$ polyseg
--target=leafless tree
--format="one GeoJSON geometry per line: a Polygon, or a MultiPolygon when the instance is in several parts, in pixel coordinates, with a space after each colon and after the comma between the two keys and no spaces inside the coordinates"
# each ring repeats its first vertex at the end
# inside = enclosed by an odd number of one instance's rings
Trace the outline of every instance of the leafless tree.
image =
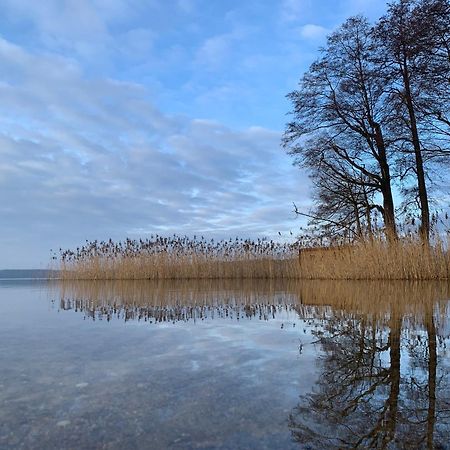
{"type": "Polygon", "coordinates": [[[319,57],[302,78],[298,89],[287,95],[293,104],[292,119],[287,125],[283,140],[287,152],[294,157],[294,162],[310,171],[314,185],[315,207],[310,214],[316,223],[321,223],[334,233],[339,228],[332,223],[340,222],[342,232],[348,234],[350,227],[356,236],[363,227],[359,223],[362,209],[353,207],[352,194],[369,193],[372,198],[366,204],[366,210],[375,209],[381,212],[387,237],[392,240],[397,238],[397,229],[393,190],[397,192],[396,198],[403,198],[402,206],[397,213],[407,212],[409,216],[420,213],[420,233],[425,242],[429,240],[433,222],[430,207],[430,192],[437,187],[436,180],[445,181],[445,166],[450,160],[450,0],[397,0],[389,5],[387,13],[372,27],[364,17],[352,17],[330,36],[319,57]],[[330,206],[338,205],[343,209],[339,212],[330,206]]]}
{"type": "Polygon", "coordinates": [[[390,105],[391,116],[389,122],[391,133],[395,135],[396,148],[399,154],[403,155],[401,171],[404,179],[411,175],[416,184],[416,190],[411,192],[416,192],[421,216],[421,236],[428,242],[431,227],[429,198],[427,174],[432,168],[433,163],[442,162],[442,156],[450,156],[447,147],[450,129],[448,120],[450,72],[449,48],[450,38],[450,9],[448,0],[400,0],[391,4],[386,15],[381,18],[374,28],[374,35],[377,51],[375,55],[379,60],[385,85],[389,93],[388,105],[390,105]]]}
{"type": "Polygon", "coordinates": [[[394,240],[397,236],[392,188],[391,162],[389,144],[384,135],[387,95],[379,69],[372,56],[375,51],[372,35],[372,29],[366,19],[358,16],[349,19],[329,37],[326,47],[321,50],[321,56],[310,68],[301,81],[299,89],[287,94],[293,105],[293,119],[287,126],[284,136],[283,143],[289,154],[293,155],[296,163],[316,172],[318,168],[325,168],[344,184],[363,188],[370,192],[378,192],[383,200],[380,206],[388,238],[394,240]]]}

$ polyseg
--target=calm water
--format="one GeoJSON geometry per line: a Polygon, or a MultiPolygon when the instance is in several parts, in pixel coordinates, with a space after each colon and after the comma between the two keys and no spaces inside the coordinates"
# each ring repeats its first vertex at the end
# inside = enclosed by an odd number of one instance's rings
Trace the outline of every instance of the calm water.
{"type": "Polygon", "coordinates": [[[211,448],[230,449],[297,448],[314,449],[351,448],[450,448],[450,288],[449,284],[365,283],[346,282],[262,283],[77,283],[65,285],[20,281],[0,281],[0,449],[106,449],[211,448]]]}

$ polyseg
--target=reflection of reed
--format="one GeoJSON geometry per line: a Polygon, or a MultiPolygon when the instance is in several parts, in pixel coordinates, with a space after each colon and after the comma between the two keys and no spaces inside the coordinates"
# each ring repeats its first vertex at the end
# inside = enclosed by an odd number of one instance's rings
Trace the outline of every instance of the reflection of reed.
{"type": "Polygon", "coordinates": [[[328,306],[332,308],[369,314],[390,312],[395,309],[405,313],[419,310],[433,301],[450,299],[450,282],[415,282],[393,281],[350,281],[312,280],[307,282],[302,282],[299,286],[299,294],[303,304],[309,305],[328,306]]]}
{"type": "Polygon", "coordinates": [[[83,312],[87,317],[111,319],[115,317],[127,320],[184,321],[191,319],[218,318],[252,318],[268,319],[280,311],[296,311],[300,318],[326,318],[332,312],[334,316],[341,314],[344,317],[364,315],[370,315],[384,320],[391,315],[413,317],[416,322],[432,304],[436,303],[444,315],[448,302],[442,301],[450,299],[450,284],[435,282],[420,283],[402,282],[324,281],[305,280],[300,282],[291,280],[198,280],[173,282],[161,281],[62,282],[55,286],[60,299],[60,305],[63,310],[72,309],[83,312]]]}
{"type": "Polygon", "coordinates": [[[178,281],[174,282],[154,281],[71,282],[62,282],[59,287],[61,309],[65,310],[72,309],[83,312],[87,317],[107,319],[120,318],[126,320],[141,320],[153,322],[168,322],[194,320],[202,320],[208,318],[228,318],[232,319],[249,318],[258,318],[266,321],[282,310],[290,310],[289,305],[297,301],[295,294],[290,294],[286,284],[267,280],[258,283],[251,280],[234,281],[230,280],[199,280],[194,282],[178,281]]]}
{"type": "Polygon", "coordinates": [[[180,304],[184,305],[201,304],[214,304],[236,298],[239,302],[250,304],[267,297],[267,301],[278,295],[295,294],[298,283],[294,283],[278,280],[215,280],[183,280],[173,281],[161,280],[159,281],[102,281],[98,282],[70,281],[64,281],[54,285],[58,287],[61,296],[65,297],[70,296],[88,300],[99,304],[105,302],[118,302],[122,304],[149,305],[167,305],[180,304]]]}
{"type": "Polygon", "coordinates": [[[68,310],[73,309],[76,311],[84,312],[86,316],[94,319],[102,319],[109,320],[116,318],[122,319],[126,321],[133,320],[140,320],[147,321],[151,323],[171,322],[175,323],[181,321],[186,322],[190,320],[196,321],[205,319],[224,318],[234,319],[255,318],[262,320],[268,320],[273,317],[283,309],[287,310],[289,305],[276,305],[256,304],[252,305],[234,304],[229,304],[213,306],[207,305],[183,306],[178,305],[172,306],[148,306],[142,307],[123,305],[119,306],[105,305],[95,308],[90,307],[85,303],[79,301],[61,300],[61,309],[68,310]]]}

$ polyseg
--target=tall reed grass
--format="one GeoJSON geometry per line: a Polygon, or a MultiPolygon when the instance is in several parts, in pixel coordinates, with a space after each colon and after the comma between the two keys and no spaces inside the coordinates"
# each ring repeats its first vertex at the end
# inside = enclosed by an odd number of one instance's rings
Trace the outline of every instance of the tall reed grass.
{"type": "Polygon", "coordinates": [[[194,237],[193,239],[178,236],[164,237],[158,235],[146,240],[128,240],[116,243],[112,241],[100,242],[94,241],[74,250],[60,250],[60,267],[62,279],[101,279],[105,280],[122,279],[147,280],[170,279],[201,279],[294,278],[298,276],[297,245],[264,240],[253,240],[234,239],[217,241],[194,237]]]}
{"type": "Polygon", "coordinates": [[[426,246],[418,239],[402,239],[392,243],[379,239],[342,246],[301,248],[299,243],[280,243],[264,240],[245,240],[239,239],[218,241],[175,236],[169,237],[156,236],[146,240],[127,240],[123,242],[89,242],[74,251],[60,249],[59,262],[60,277],[64,279],[97,280],[234,279],[286,279],[423,280],[450,279],[450,258],[449,245],[441,241],[426,246]]]}
{"type": "Polygon", "coordinates": [[[301,250],[299,254],[299,272],[300,278],[313,279],[382,280],[437,280],[450,278],[450,253],[447,245],[440,240],[433,245],[427,245],[416,239],[411,238],[389,243],[380,239],[350,245],[331,248],[322,248],[301,250]]]}

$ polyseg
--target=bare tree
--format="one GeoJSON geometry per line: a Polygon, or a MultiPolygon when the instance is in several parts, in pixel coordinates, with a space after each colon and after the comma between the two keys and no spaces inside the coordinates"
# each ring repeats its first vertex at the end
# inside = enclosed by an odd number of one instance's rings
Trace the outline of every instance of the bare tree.
{"type": "Polygon", "coordinates": [[[426,19],[428,33],[426,41],[427,48],[420,56],[421,62],[420,91],[421,95],[419,99],[418,106],[421,119],[425,119],[425,129],[429,129],[434,136],[435,145],[432,149],[434,154],[446,156],[450,156],[450,61],[450,2],[446,0],[422,0],[416,7],[416,14],[420,17],[422,22],[426,19]]]}
{"type": "MultiPolygon", "coordinates": [[[[372,56],[375,51],[371,28],[366,19],[357,16],[349,19],[335,32],[330,36],[321,56],[310,68],[301,81],[299,89],[287,95],[293,105],[293,119],[286,127],[283,143],[289,154],[295,156],[295,163],[314,171],[324,170],[343,186],[352,186],[352,192],[357,192],[359,187],[370,193],[378,192],[382,198],[382,204],[379,208],[383,216],[386,232],[389,239],[396,239],[397,235],[392,187],[389,141],[385,139],[386,101],[387,95],[380,69],[372,56]]],[[[333,181],[333,188],[338,185],[333,181]]]]}
{"type": "Polygon", "coordinates": [[[391,116],[389,121],[391,133],[395,134],[396,149],[403,157],[401,169],[403,179],[412,174],[416,182],[416,189],[421,218],[421,234],[424,240],[428,241],[431,227],[429,197],[427,182],[427,167],[431,170],[431,164],[446,155],[450,155],[445,149],[450,133],[450,123],[448,119],[450,72],[450,35],[449,24],[450,10],[448,0],[400,0],[390,5],[387,14],[377,23],[374,34],[377,48],[376,56],[379,60],[385,85],[389,92],[389,101],[391,116]]]}

